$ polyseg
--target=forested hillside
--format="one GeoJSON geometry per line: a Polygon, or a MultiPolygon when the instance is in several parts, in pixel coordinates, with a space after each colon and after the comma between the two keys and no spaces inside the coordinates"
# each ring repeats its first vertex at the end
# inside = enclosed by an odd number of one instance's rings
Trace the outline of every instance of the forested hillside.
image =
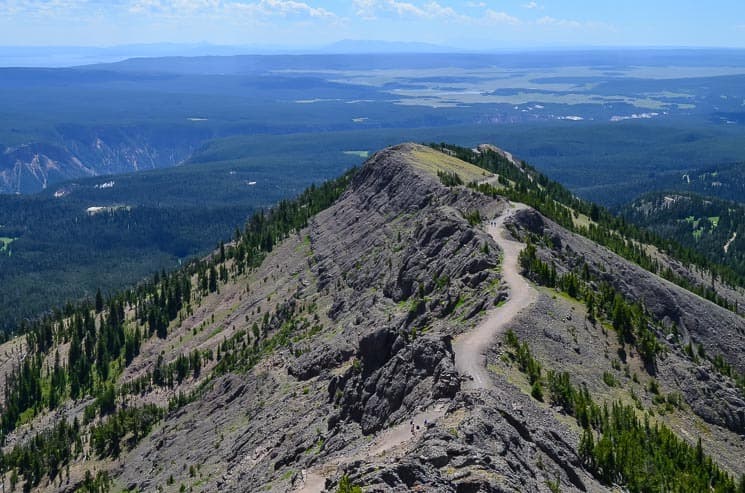
{"type": "Polygon", "coordinates": [[[662,237],[669,238],[680,244],[698,252],[712,262],[727,266],[741,278],[745,278],[745,206],[739,203],[689,193],[667,192],[658,192],[641,197],[622,210],[623,216],[629,221],[656,232],[662,237]]]}
{"type": "MultiPolygon", "coordinates": [[[[5,348],[24,352],[17,365],[3,366],[4,389],[0,419],[0,440],[5,446],[5,453],[0,455],[0,469],[9,475],[12,490],[22,477],[24,491],[31,491],[44,480],[62,483],[64,476],[69,484],[71,466],[83,456],[95,455],[99,459],[116,458],[132,449],[166,413],[180,408],[203,394],[208,368],[214,376],[252,366],[264,354],[286,341],[288,334],[263,339],[259,327],[253,333],[254,345],[249,347],[224,344],[217,352],[196,350],[181,354],[174,361],[164,362],[161,356],[153,369],[121,386],[119,380],[146,345],[154,339],[167,339],[175,321],[181,322],[201,301],[232,279],[260,265],[275,244],[306,225],[311,216],[330,205],[345,189],[353,173],[317,187],[312,187],[292,201],[281,201],[271,212],[255,214],[243,229],[237,230],[233,243],[226,248],[224,244],[209,258],[193,261],[171,273],[156,274],[151,280],[106,298],[98,291],[94,301],[73,304],[30,323],[23,322],[17,331],[25,335],[5,348]],[[86,403],[84,412],[70,421],[63,420],[25,443],[7,445],[7,437],[20,427],[47,413],[59,410],[69,411],[68,401],[86,403]],[[179,387],[187,377],[201,383],[188,396],[180,393],[163,406],[149,404],[133,407],[126,406],[128,398],[154,389],[179,387]]],[[[83,491],[108,491],[111,485],[107,472],[86,470],[84,477],[76,477],[76,487],[83,491]]],[[[264,317],[265,326],[271,319],[264,317]]]]}

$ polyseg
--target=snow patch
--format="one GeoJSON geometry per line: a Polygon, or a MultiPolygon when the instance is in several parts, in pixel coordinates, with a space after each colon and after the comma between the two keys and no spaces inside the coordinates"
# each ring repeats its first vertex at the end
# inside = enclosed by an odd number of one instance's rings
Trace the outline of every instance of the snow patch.
{"type": "Polygon", "coordinates": [[[131,210],[131,207],[126,205],[117,205],[113,206],[91,206],[86,209],[86,213],[91,216],[101,213],[109,213],[124,210],[128,211],[131,210]]]}
{"type": "Polygon", "coordinates": [[[648,112],[646,113],[642,113],[625,116],[615,116],[611,117],[610,122],[616,122],[633,119],[651,119],[660,115],[656,112],[648,112]]]}

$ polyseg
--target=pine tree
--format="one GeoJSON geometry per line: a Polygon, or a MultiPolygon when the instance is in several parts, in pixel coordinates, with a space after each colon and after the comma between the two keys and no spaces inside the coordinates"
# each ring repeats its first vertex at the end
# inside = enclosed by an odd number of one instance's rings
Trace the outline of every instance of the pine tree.
{"type": "Polygon", "coordinates": [[[103,298],[100,289],[98,289],[95,298],[95,309],[96,313],[98,313],[102,312],[103,308],[103,298]]]}
{"type": "Polygon", "coordinates": [[[352,484],[352,483],[348,476],[344,475],[341,479],[338,486],[337,493],[362,493],[361,487],[352,484]]]}
{"type": "Polygon", "coordinates": [[[210,268],[209,273],[209,282],[208,280],[209,285],[208,290],[209,288],[209,292],[215,292],[217,289],[217,281],[218,275],[214,265],[213,264],[210,268]]]}

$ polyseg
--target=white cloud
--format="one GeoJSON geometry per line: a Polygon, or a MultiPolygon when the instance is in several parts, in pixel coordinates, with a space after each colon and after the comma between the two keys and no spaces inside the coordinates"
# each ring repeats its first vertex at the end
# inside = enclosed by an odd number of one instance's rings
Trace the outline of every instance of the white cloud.
{"type": "Polygon", "coordinates": [[[536,20],[535,23],[539,26],[571,30],[601,30],[615,32],[616,28],[612,25],[606,23],[594,21],[582,21],[556,18],[548,16],[544,16],[536,20]]]}
{"type": "Polygon", "coordinates": [[[473,19],[458,12],[453,8],[449,6],[445,6],[435,1],[417,4],[410,2],[406,2],[395,0],[354,0],[354,4],[357,9],[356,13],[359,17],[369,20],[375,19],[382,15],[392,15],[403,18],[435,19],[442,18],[453,20],[468,21],[473,19]]]}
{"type": "Polygon", "coordinates": [[[504,24],[516,25],[521,23],[520,19],[519,19],[504,12],[499,12],[489,9],[485,13],[484,18],[491,23],[504,24]]]}
{"type": "Polygon", "coordinates": [[[375,19],[375,9],[377,4],[377,0],[354,0],[353,2],[356,8],[356,15],[362,18],[367,19],[375,19]]]}
{"type": "Polygon", "coordinates": [[[354,0],[354,3],[357,8],[357,15],[365,19],[374,19],[381,15],[389,15],[393,14],[402,17],[415,17],[424,18],[429,17],[426,10],[415,5],[409,2],[400,2],[396,0],[354,0]]]}
{"type": "Polygon", "coordinates": [[[543,10],[543,6],[534,1],[531,1],[527,3],[522,5],[524,7],[522,8],[531,9],[543,10]]]}
{"type": "MultiPolygon", "coordinates": [[[[482,10],[479,15],[468,15],[458,11],[453,7],[434,1],[416,3],[393,0],[354,0],[357,16],[367,20],[373,20],[382,16],[431,20],[439,19],[450,21],[456,21],[462,24],[482,25],[487,24],[502,24],[517,25],[521,23],[519,19],[504,12],[498,12],[491,9],[482,10]]],[[[470,2],[466,5],[470,7],[482,9],[487,5],[483,2],[470,2]]]]}
{"type": "Polygon", "coordinates": [[[425,7],[429,17],[442,18],[453,20],[458,20],[464,22],[472,21],[473,19],[468,16],[455,11],[452,7],[447,6],[443,6],[436,2],[433,1],[428,3],[425,7]]]}
{"type": "Polygon", "coordinates": [[[0,15],[5,15],[12,16],[16,15],[33,16],[47,16],[51,15],[58,16],[78,12],[85,9],[89,0],[6,0],[0,2],[0,15]]]}
{"type": "Polygon", "coordinates": [[[400,2],[393,0],[389,0],[385,3],[387,3],[389,8],[396,12],[400,16],[405,16],[409,15],[417,17],[428,17],[425,11],[411,3],[405,2],[400,2]]]}
{"type": "Polygon", "coordinates": [[[357,9],[356,14],[363,19],[375,19],[380,14],[394,14],[403,17],[427,17],[426,12],[422,9],[411,3],[407,2],[402,2],[395,0],[354,0],[354,4],[357,9]]]}
{"type": "Polygon", "coordinates": [[[305,2],[290,0],[262,0],[250,2],[243,2],[235,0],[134,0],[130,3],[129,12],[137,14],[164,15],[170,17],[197,15],[237,16],[258,18],[276,16],[285,17],[296,16],[318,18],[336,18],[335,14],[325,9],[313,6],[305,2]]]}
{"type": "Polygon", "coordinates": [[[569,28],[574,29],[583,27],[581,22],[575,20],[559,19],[553,17],[547,16],[539,18],[536,22],[536,24],[544,26],[554,26],[564,28],[569,28]]]}
{"type": "MultiPolygon", "coordinates": [[[[334,13],[323,8],[310,6],[308,3],[291,0],[261,0],[257,3],[247,5],[254,5],[267,15],[280,15],[284,16],[295,15],[305,15],[316,18],[326,18],[337,17],[334,13]]],[[[239,2],[232,2],[230,5],[236,6],[241,5],[246,5],[239,2]]]]}
{"type": "Polygon", "coordinates": [[[168,8],[159,0],[136,0],[129,6],[128,10],[133,13],[144,13],[149,14],[158,13],[162,13],[168,8]]]}

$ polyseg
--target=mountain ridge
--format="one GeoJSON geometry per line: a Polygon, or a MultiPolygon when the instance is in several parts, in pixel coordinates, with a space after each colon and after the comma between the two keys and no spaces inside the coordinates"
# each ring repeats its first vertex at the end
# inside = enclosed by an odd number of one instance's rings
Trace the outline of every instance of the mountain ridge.
{"type": "MultiPolygon", "coordinates": [[[[142,341],[133,354],[123,345],[105,367],[95,361],[103,350],[92,344],[91,390],[72,400],[63,384],[64,403],[51,413],[46,390],[37,406],[8,435],[8,444],[28,443],[30,438],[76,417],[86,437],[65,481],[61,466],[51,477],[39,476],[29,486],[49,491],[72,491],[99,483],[119,489],[177,491],[182,487],[213,491],[334,491],[343,479],[371,491],[415,491],[424,487],[444,491],[604,491],[638,480],[625,469],[610,477],[595,449],[608,441],[601,404],[619,414],[629,405],[658,429],[672,429],[681,454],[695,458],[696,442],[724,468],[660,465],[672,482],[682,470],[734,492],[741,465],[745,402],[732,374],[745,371],[745,363],[735,350],[745,336],[742,317],[658,277],[528,207],[511,214],[507,198],[456,183],[462,174],[502,186],[505,195],[519,184],[438,150],[405,143],[376,153],[352,176],[315,190],[250,220],[237,239],[178,272],[103,304],[100,312],[92,306],[26,336],[28,349],[39,348],[52,369],[57,350],[73,371],[85,357],[70,361],[71,347],[107,333],[142,341]],[[537,300],[512,318],[502,340],[491,341],[483,363],[492,382],[487,388],[472,388],[458,369],[457,337],[471,332],[515,295],[502,266],[507,256],[487,228],[491,221],[501,221],[524,250],[518,257],[522,276],[529,278],[537,300]],[[601,422],[590,431],[598,445],[591,447],[575,410],[593,408],[601,422]],[[656,342],[651,364],[643,359],[641,341],[650,333],[656,342]],[[149,426],[119,436],[115,424],[132,431],[129,412],[149,426]],[[540,265],[554,266],[553,282],[540,276],[540,265]],[[112,413],[106,396],[109,383],[115,389],[112,413]],[[77,316],[84,336],[76,343],[77,316]],[[93,333],[84,313],[94,314],[93,333]],[[730,364],[729,375],[715,360],[730,364]],[[100,474],[85,475],[95,465],[100,474]]],[[[8,357],[0,373],[12,376],[20,338],[0,348],[8,357]]],[[[24,467],[19,455],[5,446],[13,471],[24,467]]],[[[511,162],[508,169],[525,176],[531,169],[511,162]]]]}

